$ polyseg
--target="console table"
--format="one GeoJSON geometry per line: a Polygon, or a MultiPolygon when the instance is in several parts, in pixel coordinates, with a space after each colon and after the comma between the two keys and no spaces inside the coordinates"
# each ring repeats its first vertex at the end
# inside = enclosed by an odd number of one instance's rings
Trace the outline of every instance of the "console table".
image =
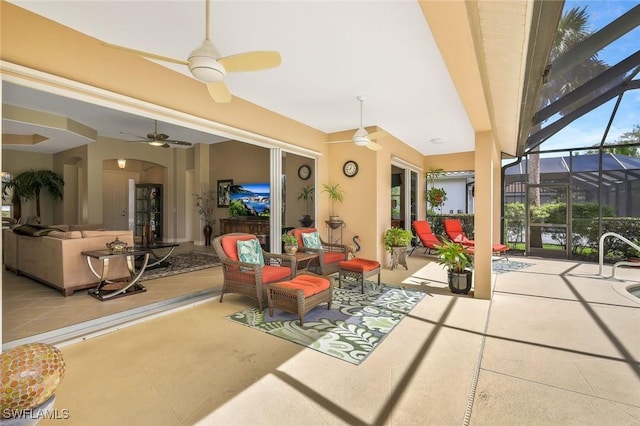
{"type": "Polygon", "coordinates": [[[88,294],[102,301],[147,291],[145,287],[137,283],[145,270],[149,259],[150,249],[134,249],[119,253],[112,253],[108,250],[103,250],[85,251],[80,253],[86,257],[88,266],[93,274],[100,280],[97,287],[89,290],[88,294]],[[129,281],[112,281],[108,280],[109,268],[110,259],[125,258],[130,275],[129,281]],[[102,269],[99,274],[95,269],[91,259],[96,259],[102,262],[102,269]],[[143,263],[136,274],[135,259],[136,256],[143,256],[143,263]]]}
{"type": "Polygon", "coordinates": [[[220,219],[220,235],[235,232],[247,233],[259,235],[269,235],[269,218],[265,217],[257,217],[247,216],[249,217],[223,218],[220,219]]]}

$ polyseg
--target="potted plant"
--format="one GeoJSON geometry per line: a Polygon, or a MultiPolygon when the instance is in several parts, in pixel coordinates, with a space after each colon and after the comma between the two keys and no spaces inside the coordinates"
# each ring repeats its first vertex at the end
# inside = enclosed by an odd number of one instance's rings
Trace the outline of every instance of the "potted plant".
{"type": "Polygon", "coordinates": [[[194,194],[195,205],[197,206],[200,217],[204,224],[203,232],[205,236],[205,245],[207,246],[211,245],[211,238],[213,231],[214,215],[214,211],[217,202],[216,197],[216,192],[212,190],[206,190],[199,194],[194,194]]]}
{"type": "Polygon", "coordinates": [[[452,292],[466,294],[470,291],[472,282],[472,271],[468,268],[472,263],[471,257],[467,254],[466,250],[461,244],[449,241],[445,241],[441,245],[437,246],[438,263],[447,267],[448,277],[448,283],[449,287],[452,292]]]}
{"type": "Polygon", "coordinates": [[[21,215],[21,201],[35,199],[36,205],[36,214],[39,219],[41,216],[40,195],[41,189],[45,188],[53,200],[63,200],[63,192],[64,180],[60,175],[50,170],[35,170],[31,169],[17,175],[8,181],[3,183],[3,199],[10,188],[12,191],[12,202],[14,205],[14,218],[19,219],[21,215]]]}
{"type": "Polygon", "coordinates": [[[327,193],[331,202],[331,214],[328,221],[326,222],[330,227],[334,229],[338,227],[343,223],[340,219],[338,215],[335,214],[335,202],[343,202],[345,192],[339,188],[339,184],[332,185],[330,184],[323,184],[323,192],[327,193]]]}
{"type": "Polygon", "coordinates": [[[430,207],[430,210],[435,210],[436,208],[440,208],[447,199],[447,195],[445,190],[441,188],[435,186],[437,179],[445,174],[444,170],[440,168],[431,168],[425,175],[427,182],[427,190],[425,191],[425,195],[430,207]],[[431,186],[429,189],[429,185],[431,186]]]}
{"type": "Polygon", "coordinates": [[[313,222],[310,216],[309,211],[309,201],[313,201],[314,193],[314,187],[310,185],[303,187],[298,191],[297,197],[298,202],[301,200],[305,202],[306,206],[306,213],[299,221],[302,227],[308,227],[312,226],[313,222]]]}
{"type": "Polygon", "coordinates": [[[391,254],[391,269],[393,270],[399,264],[403,265],[407,270],[406,257],[407,247],[408,247],[413,237],[413,233],[408,230],[400,228],[392,227],[385,232],[384,241],[385,250],[391,254]]]}
{"type": "Polygon", "coordinates": [[[284,248],[286,253],[289,254],[294,254],[297,252],[298,246],[297,238],[293,235],[291,235],[286,233],[282,235],[282,240],[284,244],[284,248]]]}

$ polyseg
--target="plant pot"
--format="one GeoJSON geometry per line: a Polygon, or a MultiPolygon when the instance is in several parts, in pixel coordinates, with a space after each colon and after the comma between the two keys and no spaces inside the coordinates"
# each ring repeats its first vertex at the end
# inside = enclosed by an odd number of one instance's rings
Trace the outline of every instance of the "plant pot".
{"type": "Polygon", "coordinates": [[[304,215],[299,221],[302,227],[308,227],[312,226],[313,222],[313,219],[311,219],[310,215],[304,215]]]}
{"type": "Polygon", "coordinates": [[[406,269],[408,270],[408,267],[406,261],[407,246],[396,246],[391,248],[391,270],[395,269],[398,265],[402,265],[406,269]]]}
{"type": "Polygon", "coordinates": [[[290,254],[296,254],[296,253],[298,249],[297,245],[285,245],[284,247],[285,253],[290,254]]]}
{"type": "Polygon", "coordinates": [[[210,246],[211,244],[211,239],[213,230],[212,226],[207,224],[207,225],[204,226],[203,231],[205,238],[205,246],[210,246]]]}
{"type": "Polygon", "coordinates": [[[341,221],[338,216],[330,216],[330,219],[326,221],[324,222],[332,229],[336,229],[342,226],[344,222],[342,220],[341,221]],[[332,217],[334,218],[338,218],[338,219],[334,220],[331,219],[332,217]]]}
{"type": "Polygon", "coordinates": [[[472,271],[466,270],[460,273],[448,270],[448,284],[450,289],[453,293],[462,294],[468,294],[471,288],[472,282],[472,271]]]}

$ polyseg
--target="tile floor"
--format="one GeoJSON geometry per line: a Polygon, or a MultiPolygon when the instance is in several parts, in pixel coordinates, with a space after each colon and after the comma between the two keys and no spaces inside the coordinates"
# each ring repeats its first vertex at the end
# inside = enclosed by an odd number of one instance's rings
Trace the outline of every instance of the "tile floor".
{"type": "MultiPolygon", "coordinates": [[[[409,271],[383,269],[382,281],[421,289],[429,294],[359,367],[225,320],[224,316],[246,307],[250,300],[238,295],[226,295],[223,304],[215,300],[84,341],[60,347],[67,363],[67,373],[57,392],[56,409],[69,409],[70,417],[64,425],[192,425],[460,425],[532,424],[559,425],[640,425],[640,300],[623,291],[626,285],[640,285],[638,269],[621,271],[622,283],[597,278],[597,265],[526,258],[516,259],[532,264],[520,270],[494,276],[494,293],[491,301],[450,294],[446,288],[444,270],[416,254],[409,259],[409,271]]],[[[41,425],[56,424],[57,420],[43,420],[41,425]]],[[[212,283],[217,280],[210,269],[212,283]]]]}

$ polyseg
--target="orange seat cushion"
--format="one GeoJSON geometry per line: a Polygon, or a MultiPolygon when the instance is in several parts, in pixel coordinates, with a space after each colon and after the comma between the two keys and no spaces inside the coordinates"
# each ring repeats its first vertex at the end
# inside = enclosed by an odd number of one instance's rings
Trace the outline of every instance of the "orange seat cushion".
{"type": "Polygon", "coordinates": [[[330,286],[329,280],[323,278],[307,275],[301,275],[294,278],[290,281],[286,281],[277,283],[277,286],[293,289],[298,289],[302,290],[305,298],[319,293],[328,289],[330,286]]]}
{"type": "Polygon", "coordinates": [[[355,258],[350,260],[340,262],[339,267],[341,268],[360,271],[371,271],[380,267],[380,263],[376,261],[359,258],[355,258]]]}
{"type": "Polygon", "coordinates": [[[325,264],[327,264],[336,263],[340,261],[344,261],[346,258],[346,253],[344,252],[324,252],[324,260],[325,264]]]}
{"type": "Polygon", "coordinates": [[[272,283],[283,279],[286,277],[291,275],[291,268],[287,267],[281,267],[277,266],[265,265],[262,270],[263,283],[272,283]]]}
{"type": "MultiPolygon", "coordinates": [[[[492,245],[492,251],[493,253],[497,253],[506,251],[510,250],[508,246],[501,244],[497,243],[492,245]]],[[[472,246],[466,248],[466,252],[471,255],[475,254],[475,248],[472,246]]]]}

